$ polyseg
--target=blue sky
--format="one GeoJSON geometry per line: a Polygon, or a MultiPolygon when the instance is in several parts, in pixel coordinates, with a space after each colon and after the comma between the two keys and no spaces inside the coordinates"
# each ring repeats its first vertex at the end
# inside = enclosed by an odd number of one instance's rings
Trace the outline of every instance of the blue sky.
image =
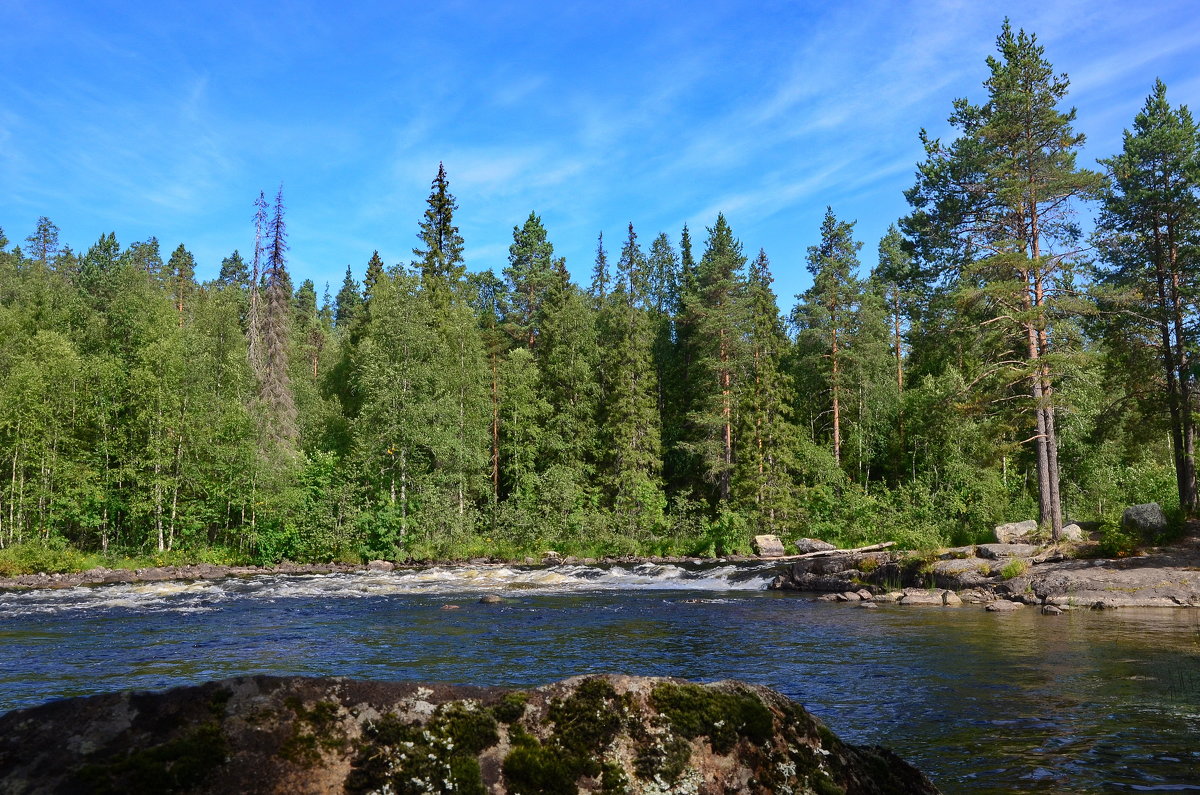
{"type": "Polygon", "coordinates": [[[685,221],[699,245],[720,210],[751,255],[763,246],[771,258],[783,307],[808,283],[803,261],[827,204],[842,218],[856,219],[866,267],[886,226],[908,210],[901,192],[912,184],[920,127],[941,135],[954,97],[979,99],[1002,16],[1037,34],[1055,68],[1070,74],[1078,129],[1089,136],[1082,164],[1112,154],[1157,76],[1165,80],[1172,103],[1200,106],[1200,16],[1194,2],[984,2],[529,3],[189,2],[131,3],[4,0],[0,4],[0,228],[20,242],[44,214],[62,229],[62,241],[82,250],[111,230],[123,244],[156,235],[167,254],[182,241],[197,255],[200,278],[212,278],[224,254],[252,247],[252,200],[284,183],[294,279],[339,285],[347,263],[359,278],[374,248],[391,264],[408,260],[438,160],[446,163],[471,270],[504,267],[512,227],[536,210],[578,282],[587,280],[599,230],[615,250],[631,220],[645,245],[661,230],[676,240],[685,221]]]}

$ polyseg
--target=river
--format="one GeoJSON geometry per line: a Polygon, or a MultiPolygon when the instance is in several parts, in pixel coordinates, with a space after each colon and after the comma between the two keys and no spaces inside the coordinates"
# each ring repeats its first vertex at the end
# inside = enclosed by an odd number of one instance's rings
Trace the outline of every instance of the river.
{"type": "Polygon", "coordinates": [[[767,685],[802,703],[848,742],[885,744],[925,771],[945,792],[1200,792],[1200,610],[1073,611],[1051,618],[1031,608],[1012,613],[989,613],[977,606],[938,608],[885,605],[873,610],[765,590],[776,567],[758,565],[689,567],[646,565],[635,567],[449,567],[387,573],[247,578],[0,593],[0,712],[61,697],[127,689],[157,689],[244,674],[260,673],[452,682],[528,687],[579,674],[606,672],[712,680],[734,678],[767,685]],[[479,604],[482,594],[501,595],[501,605],[479,604]]]}

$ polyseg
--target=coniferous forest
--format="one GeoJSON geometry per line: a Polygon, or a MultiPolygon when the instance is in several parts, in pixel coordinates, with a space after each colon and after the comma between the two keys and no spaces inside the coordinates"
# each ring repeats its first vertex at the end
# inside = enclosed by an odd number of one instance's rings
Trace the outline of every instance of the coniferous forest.
{"type": "Polygon", "coordinates": [[[515,224],[506,266],[488,270],[465,260],[452,181],[439,166],[406,263],[354,262],[341,285],[295,284],[289,274],[286,193],[247,198],[247,241],[222,260],[217,278],[200,284],[189,248],[104,235],[83,252],[59,244],[59,228],[44,216],[25,237],[0,243],[0,554],[95,554],[254,561],[519,556],[551,548],[578,554],[723,554],[747,550],[753,533],[816,537],[848,545],[891,539],[912,547],[969,543],[1002,521],[1035,518],[1055,537],[1067,520],[1110,520],[1127,504],[1156,500],[1186,516],[1196,512],[1195,424],[1200,218],[1200,136],[1186,108],[1174,106],[1160,81],[1129,123],[1122,148],[1090,170],[1077,162],[1085,134],[1075,126],[1067,76],[1057,73],[1034,37],[1004,25],[977,97],[952,102],[952,138],[921,137],[925,152],[906,197],[911,210],[880,241],[858,239],[854,221],[829,208],[804,259],[813,285],[797,297],[774,293],[771,260],[718,215],[706,229],[644,230],[631,223],[621,237],[598,237],[589,284],[575,284],[536,210],[515,224]]]}

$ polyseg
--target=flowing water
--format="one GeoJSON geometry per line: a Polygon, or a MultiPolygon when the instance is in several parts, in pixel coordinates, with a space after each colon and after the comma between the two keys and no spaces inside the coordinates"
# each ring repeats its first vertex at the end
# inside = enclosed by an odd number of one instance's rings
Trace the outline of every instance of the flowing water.
{"type": "Polygon", "coordinates": [[[735,678],[770,686],[801,702],[849,742],[886,744],[925,771],[947,792],[1200,792],[1200,610],[1074,611],[1052,618],[1029,609],[1009,614],[990,614],[978,607],[940,608],[885,606],[871,610],[765,590],[777,567],[759,566],[520,567],[448,567],[374,574],[290,576],[0,593],[0,711],[41,703],[47,699],[131,688],[156,689],[237,675],[261,673],[422,680],[527,687],[578,674],[608,672],[708,680],[735,678]],[[479,596],[492,593],[505,597],[502,605],[479,604],[479,596]]]}

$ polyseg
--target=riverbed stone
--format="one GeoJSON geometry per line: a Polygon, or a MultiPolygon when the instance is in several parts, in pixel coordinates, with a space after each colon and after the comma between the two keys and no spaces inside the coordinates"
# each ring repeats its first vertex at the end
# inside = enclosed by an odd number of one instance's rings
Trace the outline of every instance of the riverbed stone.
{"type": "Polygon", "coordinates": [[[1018,522],[1002,524],[995,527],[994,534],[997,542],[1001,544],[1007,544],[1019,541],[1037,532],[1039,526],[1037,520],[1026,520],[1018,522]]]}
{"type": "Polygon", "coordinates": [[[1060,608],[1052,604],[1047,604],[1042,606],[1041,613],[1048,616],[1057,616],[1062,614],[1063,610],[1060,608]]]}
{"type": "Polygon", "coordinates": [[[1168,523],[1167,518],[1160,505],[1156,503],[1149,503],[1127,507],[1123,513],[1120,526],[1127,531],[1138,533],[1145,537],[1156,535],[1166,530],[1168,523]]]}
{"type": "Polygon", "coordinates": [[[906,588],[903,592],[903,596],[898,602],[903,605],[927,605],[942,606],[945,604],[942,591],[913,588],[906,588]]]}
{"type": "Polygon", "coordinates": [[[1022,605],[1016,602],[1011,601],[1003,599],[989,603],[985,609],[990,612],[1013,612],[1021,609],[1022,605]]]}
{"type": "Polygon", "coordinates": [[[944,606],[958,606],[964,604],[962,599],[954,590],[944,590],[942,593],[944,606]]]}
{"type": "Polygon", "coordinates": [[[1031,544],[998,543],[977,545],[977,552],[980,557],[994,560],[1004,558],[1027,558],[1036,555],[1041,547],[1031,544]]]}
{"type": "Polygon", "coordinates": [[[381,560],[373,560],[368,563],[367,567],[368,571],[377,572],[389,572],[394,571],[395,567],[393,563],[381,560]]]}
{"type": "Polygon", "coordinates": [[[813,538],[802,538],[793,543],[797,549],[799,554],[806,554],[823,551],[830,551],[836,549],[835,545],[819,539],[813,538]]]}
{"type": "Polygon", "coordinates": [[[872,601],[864,601],[857,605],[862,608],[878,609],[878,604],[872,601]]]}
{"type": "Polygon", "coordinates": [[[499,604],[504,602],[503,598],[497,595],[491,594],[481,596],[478,601],[482,604],[499,604]]]}

